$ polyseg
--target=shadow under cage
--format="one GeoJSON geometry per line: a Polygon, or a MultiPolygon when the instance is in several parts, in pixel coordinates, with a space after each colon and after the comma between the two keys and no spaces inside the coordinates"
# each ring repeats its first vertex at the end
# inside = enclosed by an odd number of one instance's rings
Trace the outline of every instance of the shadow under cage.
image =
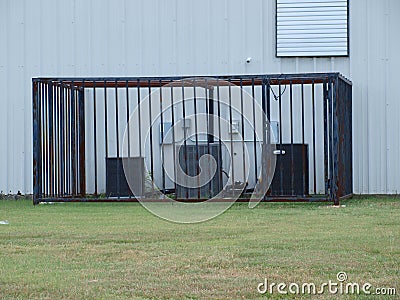
{"type": "Polygon", "coordinates": [[[164,197],[181,201],[204,201],[208,199],[248,201],[251,196],[258,193],[263,201],[331,201],[338,205],[340,199],[352,196],[352,83],[338,73],[312,73],[306,74],[254,75],[200,77],[52,78],[33,78],[33,155],[34,205],[41,202],[96,201],[163,201],[164,197]]]}

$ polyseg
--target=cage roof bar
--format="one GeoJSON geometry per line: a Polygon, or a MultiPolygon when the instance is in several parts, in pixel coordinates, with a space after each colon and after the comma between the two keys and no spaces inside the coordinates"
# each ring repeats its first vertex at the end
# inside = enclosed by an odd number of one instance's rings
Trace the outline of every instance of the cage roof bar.
{"type": "Polygon", "coordinates": [[[104,86],[104,84],[109,87],[119,87],[123,88],[130,87],[160,87],[160,85],[172,85],[182,86],[182,80],[188,87],[193,79],[197,79],[197,87],[199,79],[203,79],[208,83],[204,86],[210,87],[219,85],[220,86],[228,85],[227,81],[234,85],[251,86],[252,84],[257,85],[262,85],[263,81],[271,85],[288,84],[301,84],[322,83],[329,80],[339,78],[351,85],[352,82],[339,73],[303,73],[301,74],[272,74],[256,75],[202,76],[185,76],[163,77],[92,77],[40,78],[33,78],[33,82],[39,81],[44,82],[61,83],[69,85],[73,82],[75,87],[83,87],[83,80],[85,83],[84,87],[87,88],[93,87],[95,84],[104,86]]]}

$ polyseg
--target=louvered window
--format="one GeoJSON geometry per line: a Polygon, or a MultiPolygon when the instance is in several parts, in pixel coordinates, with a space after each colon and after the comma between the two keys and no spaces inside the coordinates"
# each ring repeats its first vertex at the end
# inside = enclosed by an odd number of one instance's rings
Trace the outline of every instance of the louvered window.
{"type": "Polygon", "coordinates": [[[309,57],[328,56],[348,56],[348,0],[277,0],[276,26],[277,25],[276,53],[278,57],[300,57],[305,56],[309,57]]]}

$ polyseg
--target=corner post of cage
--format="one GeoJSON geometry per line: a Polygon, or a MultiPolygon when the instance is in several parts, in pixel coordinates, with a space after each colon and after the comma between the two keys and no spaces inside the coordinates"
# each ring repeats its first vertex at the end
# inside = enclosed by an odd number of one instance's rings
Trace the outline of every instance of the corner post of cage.
{"type": "Polygon", "coordinates": [[[352,167],[352,84],[343,77],[339,76],[338,93],[338,109],[337,107],[339,122],[338,120],[339,128],[339,142],[338,149],[339,147],[338,170],[338,198],[351,197],[353,193],[353,186],[352,176],[353,172],[352,167]]]}
{"type": "Polygon", "coordinates": [[[78,136],[78,143],[79,151],[78,149],[79,157],[79,193],[81,197],[85,197],[86,193],[86,181],[85,158],[85,105],[84,88],[80,88],[78,92],[78,131],[79,129],[78,136]]]}
{"type": "Polygon", "coordinates": [[[348,85],[347,98],[348,96],[346,105],[347,107],[346,112],[348,113],[348,117],[349,125],[348,123],[349,131],[348,136],[349,140],[348,147],[347,151],[349,151],[348,156],[349,160],[348,161],[349,175],[349,190],[351,191],[351,195],[352,197],[354,191],[353,190],[353,127],[352,129],[353,123],[353,105],[352,90],[353,88],[351,83],[349,83],[348,85]]]}
{"type": "Polygon", "coordinates": [[[333,161],[333,165],[331,185],[331,199],[334,203],[334,205],[339,205],[339,182],[340,178],[339,169],[339,153],[340,149],[339,130],[339,120],[340,116],[339,101],[340,94],[339,93],[339,76],[340,75],[336,74],[333,79],[333,84],[332,111],[332,141],[333,148],[332,146],[333,154],[332,152],[333,161]]]}
{"type": "Polygon", "coordinates": [[[32,93],[33,97],[32,101],[33,107],[33,205],[39,204],[39,199],[41,198],[42,188],[41,176],[42,174],[41,149],[41,126],[40,113],[39,90],[38,92],[39,86],[38,80],[34,79],[32,81],[32,93]]]}

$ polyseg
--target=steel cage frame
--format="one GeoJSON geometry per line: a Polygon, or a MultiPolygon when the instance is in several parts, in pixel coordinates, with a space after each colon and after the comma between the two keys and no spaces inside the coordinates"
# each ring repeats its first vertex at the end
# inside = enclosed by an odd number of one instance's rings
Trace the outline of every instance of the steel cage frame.
{"type": "MultiPolygon", "coordinates": [[[[89,195],[86,185],[87,181],[86,159],[85,157],[87,141],[85,104],[90,101],[90,105],[94,105],[94,124],[96,124],[96,90],[104,89],[105,121],[106,138],[105,142],[107,151],[107,102],[114,100],[117,106],[116,119],[118,120],[118,100],[119,90],[126,90],[127,104],[127,116],[129,112],[129,89],[136,89],[140,97],[140,90],[147,89],[160,88],[173,82],[193,78],[193,76],[176,76],[172,77],[116,77],[48,78],[32,78],[33,114],[33,201],[35,205],[41,202],[96,202],[115,201],[128,202],[137,201],[137,197],[110,197],[98,194],[96,177],[95,182],[95,193],[89,195]],[[107,100],[107,89],[115,89],[115,99],[107,100]],[[94,99],[85,99],[85,92],[89,89],[93,90],[94,99]]],[[[201,76],[207,81],[226,81],[233,85],[253,89],[260,88],[262,109],[269,120],[271,112],[271,102],[274,97],[281,106],[282,101],[281,86],[290,87],[290,111],[292,115],[292,86],[301,87],[301,102],[305,102],[304,87],[309,86],[312,92],[312,111],[314,115],[315,85],[322,86],[323,123],[323,171],[324,193],[318,195],[314,187],[314,195],[282,195],[278,196],[264,195],[264,201],[329,201],[337,205],[341,199],[351,197],[353,193],[352,162],[352,83],[339,73],[307,73],[303,74],[208,76],[201,76]],[[278,97],[273,88],[279,88],[278,97]]],[[[316,149],[315,138],[316,128],[313,120],[313,149],[316,149]]],[[[207,102],[211,113],[215,114],[215,103],[207,102]]],[[[304,110],[303,106],[301,119],[304,145],[304,110]]],[[[96,125],[94,125],[94,154],[96,158],[96,125]]],[[[118,122],[117,120],[117,149],[119,149],[118,134],[118,122]]],[[[316,173],[315,154],[314,150],[314,178],[316,173]]],[[[293,148],[293,129],[291,130],[291,144],[293,148]]],[[[247,201],[248,197],[241,197],[240,201],[247,201]]],[[[280,132],[279,139],[282,145],[282,133],[280,132]]],[[[95,172],[97,172],[97,160],[95,160],[95,172]]],[[[186,199],[186,201],[194,201],[197,199],[186,199]]],[[[289,125],[293,127],[293,119],[289,125]]]]}

